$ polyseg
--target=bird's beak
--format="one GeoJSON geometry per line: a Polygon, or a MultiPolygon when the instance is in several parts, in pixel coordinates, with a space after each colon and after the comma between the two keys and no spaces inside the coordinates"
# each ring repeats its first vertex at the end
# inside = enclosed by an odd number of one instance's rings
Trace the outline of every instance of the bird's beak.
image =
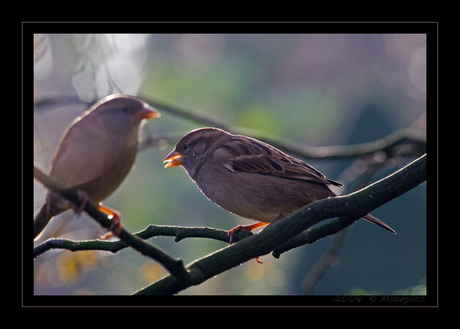
{"type": "Polygon", "coordinates": [[[144,106],[141,112],[140,111],[141,119],[145,119],[148,120],[153,118],[157,118],[161,116],[160,112],[159,112],[155,109],[147,104],[144,104],[144,106]]]}
{"type": "Polygon", "coordinates": [[[183,155],[180,153],[174,150],[167,156],[163,162],[168,162],[165,166],[165,168],[173,167],[178,166],[182,164],[182,159],[183,155]]]}

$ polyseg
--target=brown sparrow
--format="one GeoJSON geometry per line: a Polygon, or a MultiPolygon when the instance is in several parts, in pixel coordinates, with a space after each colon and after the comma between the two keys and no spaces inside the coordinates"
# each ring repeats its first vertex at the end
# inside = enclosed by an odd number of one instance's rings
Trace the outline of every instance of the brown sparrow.
{"type": "MultiPolygon", "coordinates": [[[[124,179],[133,165],[138,149],[139,130],[144,119],[158,118],[161,114],[139,98],[134,96],[122,94],[114,94],[104,98],[96,103],[88,110],[74,120],[64,133],[52,161],[50,175],[63,185],[72,189],[77,190],[82,200],[82,206],[77,210],[81,211],[88,200],[98,203],[111,195],[124,179]]],[[[71,204],[55,192],[50,190],[47,195],[45,203],[34,219],[34,238],[43,230],[51,218],[71,208],[71,204]]],[[[113,229],[121,229],[121,218],[118,212],[99,203],[99,209],[111,216],[114,221],[113,229]]]]}
{"type": "MultiPolygon", "coordinates": [[[[166,167],[183,166],[190,177],[197,185],[204,195],[219,206],[233,213],[260,222],[250,225],[240,225],[229,231],[230,242],[233,242],[235,232],[240,229],[251,230],[283,218],[310,203],[316,200],[336,196],[334,192],[329,189],[327,185],[342,186],[342,184],[327,178],[321,173],[310,165],[298,159],[288,155],[268,144],[250,137],[231,134],[223,130],[215,128],[202,128],[190,132],[180,139],[173,150],[165,159],[166,167]]],[[[392,233],[396,233],[393,229],[372,215],[368,214],[363,218],[388,230],[392,233]]]]}

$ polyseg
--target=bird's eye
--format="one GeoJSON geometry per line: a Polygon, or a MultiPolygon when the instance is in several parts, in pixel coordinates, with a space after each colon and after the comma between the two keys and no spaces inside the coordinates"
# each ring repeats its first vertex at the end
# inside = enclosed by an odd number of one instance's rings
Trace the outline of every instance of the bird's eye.
{"type": "Polygon", "coordinates": [[[130,113],[130,108],[126,106],[124,106],[120,108],[120,111],[123,113],[130,113]]]}
{"type": "Polygon", "coordinates": [[[186,150],[187,150],[188,146],[189,146],[188,143],[184,143],[183,145],[183,149],[186,150]]]}

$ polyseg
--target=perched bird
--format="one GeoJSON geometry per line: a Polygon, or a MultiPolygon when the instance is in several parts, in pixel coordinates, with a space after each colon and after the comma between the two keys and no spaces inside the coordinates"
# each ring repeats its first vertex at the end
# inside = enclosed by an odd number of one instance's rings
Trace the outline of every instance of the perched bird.
{"type": "MultiPolygon", "coordinates": [[[[119,213],[99,203],[108,197],[121,184],[133,165],[138,149],[139,130],[144,120],[160,117],[160,113],[151,107],[144,101],[134,96],[123,94],[114,94],[101,99],[79,117],[75,119],[65,131],[54,156],[49,174],[61,184],[78,192],[80,196],[82,205],[76,211],[81,212],[86,202],[90,200],[99,205],[100,210],[112,216],[114,223],[111,228],[112,231],[121,230],[121,218],[119,213]]],[[[34,239],[43,230],[51,218],[71,208],[72,204],[51,189],[47,194],[45,203],[34,219],[34,239]]]]}
{"type": "MultiPolygon", "coordinates": [[[[310,165],[298,159],[288,155],[268,144],[250,137],[231,134],[223,130],[215,128],[203,128],[189,132],[179,140],[174,149],[165,159],[166,167],[183,166],[190,177],[197,185],[204,195],[219,206],[233,213],[260,222],[249,225],[239,225],[228,232],[232,243],[235,233],[240,229],[251,230],[283,218],[310,203],[316,200],[336,196],[334,192],[329,189],[327,185],[342,186],[342,184],[327,178],[321,173],[310,165]]],[[[392,233],[396,233],[393,229],[372,215],[368,214],[363,218],[388,230],[392,233]]]]}

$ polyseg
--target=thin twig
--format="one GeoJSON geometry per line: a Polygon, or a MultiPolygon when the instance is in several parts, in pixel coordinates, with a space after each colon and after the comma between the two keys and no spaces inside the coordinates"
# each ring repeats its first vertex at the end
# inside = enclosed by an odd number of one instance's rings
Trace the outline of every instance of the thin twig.
{"type": "Polygon", "coordinates": [[[339,253],[343,244],[347,232],[347,228],[335,234],[326,252],[323,254],[321,256],[308,273],[302,281],[301,286],[304,291],[308,294],[312,293],[314,288],[319,280],[330,266],[337,263],[340,259],[339,253]]]}
{"type": "MultiPolygon", "coordinates": [[[[133,234],[140,238],[145,239],[158,236],[168,236],[175,237],[175,243],[187,238],[207,238],[229,243],[229,237],[226,230],[204,227],[189,227],[162,225],[155,225],[151,224],[146,228],[133,234]]],[[[97,239],[91,240],[76,241],[64,239],[51,238],[34,247],[34,258],[52,249],[64,249],[72,251],[95,250],[107,251],[115,253],[127,247],[127,245],[121,240],[110,241],[97,239]]],[[[235,236],[235,242],[254,234],[245,230],[239,230],[235,236]]]]}
{"type": "MultiPolygon", "coordinates": [[[[407,128],[398,130],[393,133],[375,141],[350,145],[314,147],[301,144],[285,139],[275,138],[264,133],[251,130],[251,136],[262,140],[289,153],[308,159],[338,159],[368,155],[377,152],[385,152],[390,157],[396,154],[403,156],[409,156],[420,155],[426,152],[426,132],[419,130],[407,128]]],[[[176,105],[172,105],[154,100],[148,97],[143,97],[147,102],[159,110],[168,112],[200,123],[227,130],[233,133],[241,134],[247,133],[248,129],[244,129],[237,127],[232,127],[208,116],[195,111],[183,109],[176,105]]]]}
{"type": "MultiPolygon", "coordinates": [[[[328,146],[314,147],[294,142],[287,139],[282,139],[260,132],[251,130],[249,134],[253,137],[258,138],[288,153],[302,157],[306,159],[319,159],[317,160],[352,158],[377,152],[384,152],[390,157],[395,155],[406,156],[420,156],[426,152],[426,132],[422,130],[407,128],[398,130],[380,139],[374,141],[349,145],[328,146]]],[[[198,111],[184,108],[179,105],[157,100],[147,95],[141,95],[141,98],[157,109],[166,112],[206,125],[224,129],[237,134],[248,134],[248,129],[229,125],[198,111]]],[[[89,106],[91,105],[80,100],[74,96],[51,96],[42,98],[35,103],[35,107],[40,108],[49,104],[68,103],[83,103],[89,106]]],[[[157,138],[141,143],[140,151],[150,146],[156,146],[157,138]]],[[[161,140],[167,140],[173,142],[177,141],[175,134],[166,136],[161,140]]]]}

